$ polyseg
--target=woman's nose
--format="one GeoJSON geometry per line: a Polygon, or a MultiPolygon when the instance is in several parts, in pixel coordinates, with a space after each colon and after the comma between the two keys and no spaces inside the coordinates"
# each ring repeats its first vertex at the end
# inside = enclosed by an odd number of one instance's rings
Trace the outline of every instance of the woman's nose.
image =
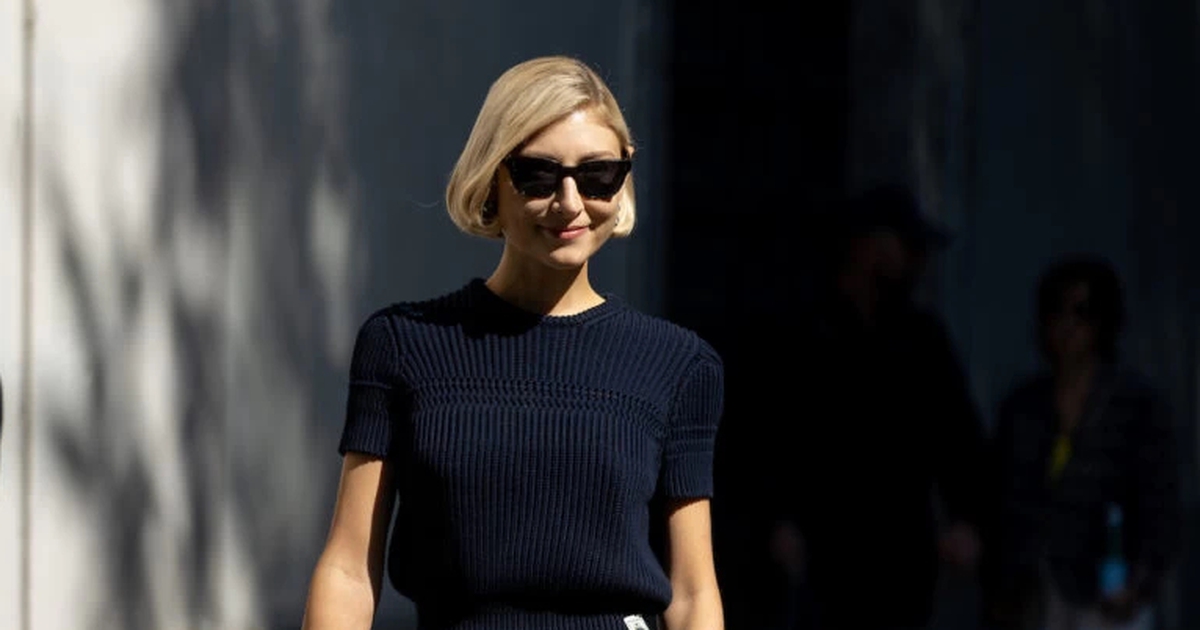
{"type": "Polygon", "coordinates": [[[561,211],[573,214],[583,211],[583,200],[578,191],[574,178],[568,176],[563,178],[557,191],[555,200],[561,211]]]}

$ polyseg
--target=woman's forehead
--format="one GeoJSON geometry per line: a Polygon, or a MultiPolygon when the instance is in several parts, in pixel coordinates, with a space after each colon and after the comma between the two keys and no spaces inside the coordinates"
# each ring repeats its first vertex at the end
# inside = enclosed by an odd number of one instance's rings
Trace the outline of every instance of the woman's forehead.
{"type": "Polygon", "coordinates": [[[592,109],[582,109],[572,113],[544,128],[526,141],[521,152],[526,155],[537,155],[550,158],[561,157],[576,157],[609,155],[614,157],[620,154],[621,144],[618,135],[602,117],[592,109]]]}

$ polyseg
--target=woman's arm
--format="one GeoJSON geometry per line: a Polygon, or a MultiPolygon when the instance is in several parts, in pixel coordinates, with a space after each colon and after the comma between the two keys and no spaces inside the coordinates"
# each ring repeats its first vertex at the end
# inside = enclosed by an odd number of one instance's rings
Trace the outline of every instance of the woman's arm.
{"type": "Polygon", "coordinates": [[[334,515],[325,547],[318,561],[312,577],[303,624],[303,630],[367,630],[371,627],[378,602],[382,581],[387,534],[394,502],[390,468],[383,459],[352,452],[345,455],[334,515]]]}
{"type": "Polygon", "coordinates": [[[672,602],[664,614],[667,630],[724,630],[723,609],[715,572],[712,547],[710,503],[708,499],[671,502],[668,512],[668,553],[669,575],[673,591],[672,602]]]}

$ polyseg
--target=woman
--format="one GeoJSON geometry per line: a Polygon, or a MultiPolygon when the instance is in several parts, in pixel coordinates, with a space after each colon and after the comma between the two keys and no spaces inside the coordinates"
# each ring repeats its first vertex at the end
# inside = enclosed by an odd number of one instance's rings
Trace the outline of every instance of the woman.
{"type": "Polygon", "coordinates": [[[572,58],[551,57],[529,60],[506,71],[492,86],[448,184],[446,199],[451,219],[468,234],[504,239],[502,257],[491,276],[431,301],[393,305],[370,316],[358,334],[352,360],[348,409],[340,447],[344,462],[333,523],[312,579],[304,625],[309,630],[370,628],[381,588],[388,526],[395,497],[400,505],[386,564],[393,586],[416,603],[421,630],[637,630],[658,627],[660,616],[669,630],[712,630],[724,627],[709,538],[713,443],[723,403],[723,365],[711,347],[692,333],[635,311],[615,297],[598,293],[589,282],[588,261],[610,237],[630,234],[635,216],[630,134],[614,97],[596,73],[572,58]]]}
{"type": "Polygon", "coordinates": [[[1077,255],[1052,266],[1043,276],[1037,294],[1040,344],[1051,372],[1025,381],[1002,405],[995,438],[1000,467],[999,517],[993,556],[992,594],[1001,627],[1087,630],[1094,628],[1151,628],[1153,621],[1152,606],[1175,548],[1179,519],[1171,423],[1159,396],[1136,374],[1119,364],[1117,349],[1124,311],[1119,280],[1113,267],[1102,259],[1077,255]]]}

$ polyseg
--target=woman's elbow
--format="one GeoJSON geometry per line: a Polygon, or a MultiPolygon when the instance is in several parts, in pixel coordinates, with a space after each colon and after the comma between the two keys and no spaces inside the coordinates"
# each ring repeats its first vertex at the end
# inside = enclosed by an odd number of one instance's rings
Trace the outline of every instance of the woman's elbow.
{"type": "Polygon", "coordinates": [[[685,589],[677,589],[667,610],[664,614],[667,630],[723,630],[724,626],[723,607],[719,590],[714,584],[685,589]]]}
{"type": "Polygon", "coordinates": [[[303,630],[367,630],[371,628],[378,600],[379,590],[378,580],[372,578],[371,573],[364,568],[358,571],[326,555],[322,556],[313,572],[304,617],[303,630]]]}

